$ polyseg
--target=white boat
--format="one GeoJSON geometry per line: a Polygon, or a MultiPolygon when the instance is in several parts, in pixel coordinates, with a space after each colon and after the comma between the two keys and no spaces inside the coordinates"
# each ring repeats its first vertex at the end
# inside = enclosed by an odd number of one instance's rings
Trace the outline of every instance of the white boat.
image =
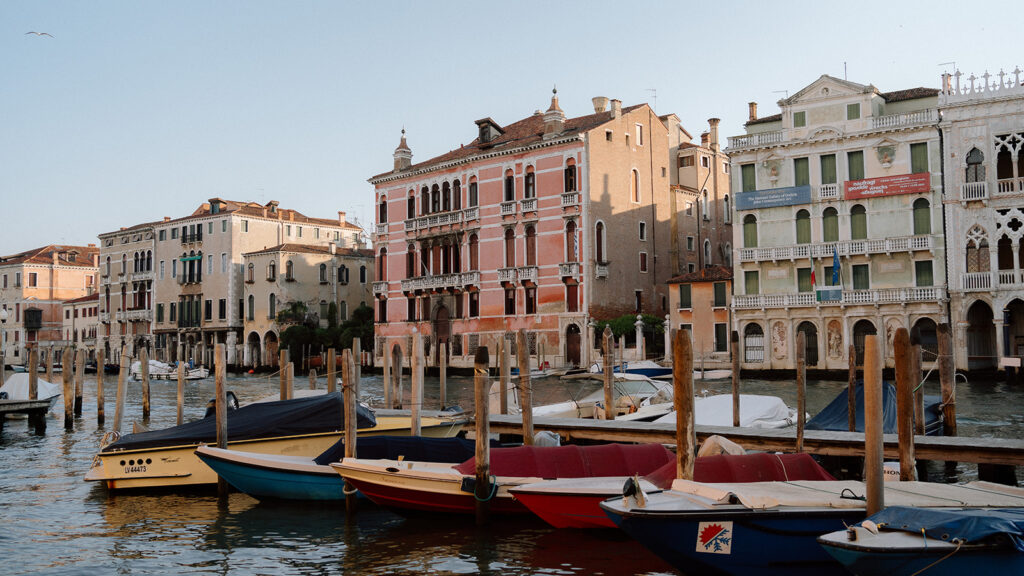
{"type": "MultiPolygon", "coordinates": [[[[626,374],[635,374],[657,379],[671,379],[673,375],[673,369],[671,364],[663,365],[651,360],[636,360],[624,362],[626,374]]],[[[693,373],[693,380],[714,380],[730,378],[732,371],[727,369],[719,369],[707,370],[695,369],[693,373]]],[[[590,366],[590,374],[603,374],[603,365],[596,362],[590,366]]],[[[613,373],[618,374],[623,372],[621,365],[617,364],[613,366],[613,373]]]]}
{"type": "MultiPolygon", "coordinates": [[[[11,375],[0,389],[0,393],[6,394],[6,399],[13,400],[29,400],[29,375],[25,371],[11,375]]],[[[37,399],[42,400],[51,399],[50,406],[52,407],[55,403],[58,397],[62,395],[62,387],[45,380],[41,378],[37,378],[37,399]]],[[[12,414],[8,417],[17,418],[25,418],[25,414],[12,414]]]]}
{"type": "MultiPolygon", "coordinates": [[[[672,410],[672,383],[657,381],[643,375],[626,373],[627,374],[614,374],[613,394],[615,398],[615,411],[617,416],[641,412],[651,420],[672,410]]],[[[582,397],[546,405],[534,406],[532,412],[534,417],[599,418],[604,415],[604,389],[599,389],[582,397]]],[[[509,414],[521,414],[515,379],[511,380],[507,389],[508,409],[509,414]]],[[[499,413],[500,382],[494,382],[490,392],[490,412],[499,413]]],[[[572,378],[595,379],[596,375],[583,373],[572,376],[572,378]]]]}
{"type": "MultiPolygon", "coordinates": [[[[740,396],[740,426],[755,428],[781,428],[794,425],[797,411],[788,407],[780,398],[772,396],[744,394],[740,396]]],[[[696,425],[719,426],[733,426],[732,396],[727,394],[694,398],[694,419],[696,425]]],[[[672,411],[653,421],[660,423],[675,423],[676,413],[672,411]]]]}
{"type": "MultiPolygon", "coordinates": [[[[149,378],[152,380],[177,380],[177,365],[168,364],[155,360],[149,360],[149,378]]],[[[209,370],[202,366],[187,368],[185,369],[185,380],[197,380],[209,377],[209,370]]],[[[142,377],[141,365],[141,361],[136,361],[131,364],[129,372],[130,377],[136,381],[141,381],[142,377]]]]}

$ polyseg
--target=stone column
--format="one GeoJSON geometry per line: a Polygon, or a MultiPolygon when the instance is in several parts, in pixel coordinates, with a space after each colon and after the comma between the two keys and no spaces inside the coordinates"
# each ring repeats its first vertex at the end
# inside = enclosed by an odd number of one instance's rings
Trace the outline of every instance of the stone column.
{"type": "Polygon", "coordinates": [[[237,363],[237,335],[233,330],[229,330],[226,335],[226,343],[227,357],[226,361],[228,365],[235,364],[237,363]]]}
{"type": "Polygon", "coordinates": [[[664,327],[664,334],[665,356],[666,361],[668,361],[670,357],[672,348],[671,347],[671,328],[670,315],[666,314],[665,318],[664,327]]]}
{"type": "Polygon", "coordinates": [[[994,364],[998,366],[1000,359],[1005,355],[1004,344],[1004,337],[1005,325],[1002,318],[994,318],[995,336],[996,344],[995,349],[996,358],[994,364]]]}
{"type": "Polygon", "coordinates": [[[643,328],[644,324],[642,319],[642,315],[637,314],[636,318],[637,318],[636,322],[634,323],[636,335],[636,350],[635,355],[637,360],[642,360],[645,358],[644,349],[643,328]]]}

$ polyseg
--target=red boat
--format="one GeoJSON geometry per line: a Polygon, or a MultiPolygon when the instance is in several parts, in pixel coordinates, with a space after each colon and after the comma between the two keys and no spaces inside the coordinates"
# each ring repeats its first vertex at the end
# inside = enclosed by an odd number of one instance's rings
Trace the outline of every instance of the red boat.
{"type": "MultiPolygon", "coordinates": [[[[620,495],[627,477],[600,477],[551,480],[511,487],[508,491],[528,509],[554,527],[563,528],[615,528],[614,524],[599,506],[600,502],[620,495]]],[[[757,453],[758,454],[705,456],[695,460],[694,479],[699,482],[744,482],[810,480],[835,480],[807,454],[788,454],[784,455],[757,453]]],[[[675,461],[670,462],[641,480],[641,489],[646,493],[657,492],[670,487],[675,475],[675,461]]]]}

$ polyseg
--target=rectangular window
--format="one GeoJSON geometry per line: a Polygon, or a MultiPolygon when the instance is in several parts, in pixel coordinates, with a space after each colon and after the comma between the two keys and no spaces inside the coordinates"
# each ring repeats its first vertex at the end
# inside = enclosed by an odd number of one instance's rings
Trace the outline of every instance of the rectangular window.
{"type": "Polygon", "coordinates": [[[836,165],[836,156],[833,154],[829,154],[820,156],[821,172],[821,184],[833,184],[837,182],[836,165]]]}
{"type": "Polygon", "coordinates": [[[646,226],[646,222],[639,222],[639,241],[647,241],[646,226]]]}
{"type": "Polygon", "coordinates": [[[864,169],[864,158],[863,151],[852,151],[847,153],[849,180],[853,181],[858,180],[863,180],[865,176],[864,169]]]}
{"type": "Polygon", "coordinates": [[[811,268],[798,268],[797,270],[798,292],[811,292],[812,288],[811,277],[811,268]]]}
{"type": "Polygon", "coordinates": [[[205,300],[204,307],[204,321],[208,321],[212,320],[212,300],[205,300]]]}
{"type": "Polygon", "coordinates": [[[852,265],[853,287],[854,290],[864,290],[869,289],[870,285],[869,278],[869,265],[866,264],[852,265]]]}
{"type": "Polygon", "coordinates": [[[915,261],[915,266],[916,286],[923,287],[934,286],[932,261],[928,260],[929,261],[915,261]]]}
{"type": "Polygon", "coordinates": [[[714,325],[715,345],[715,352],[728,352],[728,332],[726,323],[717,323],[714,325]]]}
{"type": "Polygon", "coordinates": [[[244,300],[239,298],[238,303],[238,319],[240,320],[244,320],[244,300]]]}
{"type": "Polygon", "coordinates": [[[285,235],[290,237],[292,234],[292,229],[291,225],[286,225],[285,228],[285,235]]]}
{"type": "Polygon", "coordinates": [[[415,297],[411,297],[407,299],[407,321],[416,321],[416,301],[415,297]]]}
{"type": "Polygon", "coordinates": [[[686,205],[685,209],[686,215],[691,216],[693,215],[693,203],[691,202],[687,202],[686,205]]]}
{"type": "Polygon", "coordinates": [[[683,156],[679,157],[678,166],[681,168],[690,167],[694,166],[694,155],[689,155],[687,156],[683,156]]]}
{"type": "Polygon", "coordinates": [[[860,118],[860,103],[853,103],[847,105],[847,120],[854,120],[860,118]]]}
{"type": "Polygon", "coordinates": [[[515,292],[515,288],[505,288],[505,293],[504,302],[505,302],[504,311],[505,315],[513,315],[516,313],[515,292]]]}
{"type": "Polygon", "coordinates": [[[679,309],[690,309],[692,306],[691,294],[692,290],[692,286],[689,284],[679,284],[679,309]]]}
{"type": "Polygon", "coordinates": [[[156,308],[156,322],[163,322],[164,312],[164,303],[157,303],[156,308]]]}
{"type": "Polygon", "coordinates": [[[222,220],[221,223],[221,228],[222,232],[226,232],[227,230],[227,220],[222,220]]]}
{"type": "Polygon", "coordinates": [[[31,287],[36,287],[37,285],[37,273],[29,273],[28,276],[28,286],[31,287]]]}
{"type": "Polygon", "coordinates": [[[297,236],[300,238],[302,238],[303,234],[303,228],[302,226],[298,226],[297,229],[297,236]]]}
{"type": "Polygon", "coordinates": [[[605,131],[606,141],[610,142],[613,141],[613,131],[611,130],[607,130],[605,131]]]}
{"type": "Polygon", "coordinates": [[[172,228],[171,231],[171,239],[177,239],[178,237],[178,229],[176,228],[172,228]]]}
{"type": "Polygon", "coordinates": [[[704,169],[709,167],[709,158],[706,156],[701,156],[701,165],[704,169]]]}
{"type": "Polygon", "coordinates": [[[681,323],[678,330],[690,332],[691,336],[691,342],[692,340],[692,324],[686,323],[681,323]]]}
{"type": "Polygon", "coordinates": [[[687,263],[687,272],[694,272],[695,270],[695,266],[693,263],[689,263],[688,265],[687,263]]]}
{"type": "Polygon", "coordinates": [[[211,236],[214,232],[214,224],[211,220],[209,223],[208,221],[207,234],[211,236]]]}
{"type": "Polygon", "coordinates": [[[176,320],[176,303],[172,302],[169,305],[169,321],[171,322],[175,322],[176,320]]]}
{"type": "Polygon", "coordinates": [[[222,252],[221,257],[221,273],[227,273],[227,254],[222,252]]]}
{"type": "Polygon", "coordinates": [[[793,112],[793,127],[806,127],[806,111],[793,112]]]}
{"type": "Polygon", "coordinates": [[[225,320],[227,316],[226,303],[226,299],[219,299],[218,304],[218,319],[225,320]]]}
{"type": "Polygon", "coordinates": [[[643,124],[636,124],[635,127],[636,137],[636,141],[638,146],[644,146],[643,133],[643,124]]]}
{"type": "Polygon", "coordinates": [[[579,312],[579,284],[566,284],[566,312],[579,312]]]}
{"type": "Polygon", "coordinates": [[[810,184],[809,176],[809,163],[808,158],[804,157],[805,158],[794,158],[794,186],[805,186],[810,184]]]}
{"type": "Polygon", "coordinates": [[[171,278],[176,278],[176,271],[177,265],[176,267],[177,260],[175,259],[176,260],[171,260],[171,278]]]}
{"type": "Polygon", "coordinates": [[[746,192],[757,190],[756,189],[755,164],[745,164],[741,165],[741,191],[746,192]]]}
{"type": "Polygon", "coordinates": [[[833,282],[834,267],[830,265],[824,267],[824,277],[821,279],[825,286],[839,286],[840,282],[838,278],[833,282]]]}
{"type": "Polygon", "coordinates": [[[729,163],[727,162],[722,162],[722,171],[726,174],[730,173],[729,172],[729,163]]]}
{"type": "Polygon", "coordinates": [[[694,241],[694,237],[690,236],[688,236],[686,240],[687,250],[692,252],[693,251],[694,251],[695,242],[694,241]]]}
{"type": "Polygon", "coordinates": [[[920,173],[925,173],[929,172],[928,161],[928,147],[927,143],[916,143],[910,145],[911,159],[911,172],[915,174],[920,173]]]}
{"type": "Polygon", "coordinates": [[[469,292],[469,317],[479,317],[479,292],[469,292]]]}
{"type": "Polygon", "coordinates": [[[207,274],[212,274],[213,272],[213,256],[211,253],[209,256],[208,254],[207,265],[207,274]]]}
{"type": "Polygon", "coordinates": [[[640,272],[648,272],[647,265],[647,252],[639,252],[639,266],[640,272]]]}
{"type": "Polygon", "coordinates": [[[713,285],[714,292],[713,307],[726,307],[726,282],[715,282],[713,285]]]}
{"type": "Polygon", "coordinates": [[[248,222],[247,220],[242,220],[241,223],[242,227],[242,231],[243,233],[247,233],[249,231],[248,222]]]}
{"type": "Polygon", "coordinates": [[[21,272],[16,272],[15,274],[14,283],[14,287],[16,288],[21,287],[22,283],[21,278],[21,272]]]}
{"type": "Polygon", "coordinates": [[[4,289],[8,288],[8,277],[5,273],[2,277],[2,286],[4,289]]]}
{"type": "Polygon", "coordinates": [[[160,261],[159,264],[159,279],[162,280],[165,278],[165,261],[160,261]]]}
{"type": "Polygon", "coordinates": [[[525,289],[525,298],[526,314],[536,314],[537,310],[536,287],[529,287],[525,289]]]}
{"type": "Polygon", "coordinates": [[[758,271],[754,270],[755,271],[744,271],[744,277],[745,295],[755,295],[759,294],[759,282],[758,271]]]}
{"type": "Polygon", "coordinates": [[[160,230],[158,233],[158,240],[161,241],[165,241],[166,239],[166,230],[160,230]]]}

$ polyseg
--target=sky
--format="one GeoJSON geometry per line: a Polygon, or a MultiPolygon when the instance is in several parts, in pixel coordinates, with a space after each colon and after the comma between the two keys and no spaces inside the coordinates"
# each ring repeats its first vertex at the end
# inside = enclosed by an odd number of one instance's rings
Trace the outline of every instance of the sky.
{"type": "Polygon", "coordinates": [[[310,216],[331,218],[341,209],[369,230],[373,216],[373,188],[366,179],[390,169],[403,127],[417,163],[474,140],[477,120],[488,116],[504,126],[548,107],[553,86],[568,117],[593,113],[592,96],[619,98],[625,106],[647,102],[660,114],[675,113],[696,140],[711,117],[721,117],[720,138],[742,134],[749,102],[757,101],[761,117],[779,112],[776,102],[827,74],[890,91],[921,86],[937,88],[943,69],[979,74],[1024,66],[1024,2],[818,2],[773,2],[437,1],[107,1],[0,1],[0,255],[55,243],[84,245],[120,227],[189,214],[210,197],[265,203],[272,200],[310,216]]]}

